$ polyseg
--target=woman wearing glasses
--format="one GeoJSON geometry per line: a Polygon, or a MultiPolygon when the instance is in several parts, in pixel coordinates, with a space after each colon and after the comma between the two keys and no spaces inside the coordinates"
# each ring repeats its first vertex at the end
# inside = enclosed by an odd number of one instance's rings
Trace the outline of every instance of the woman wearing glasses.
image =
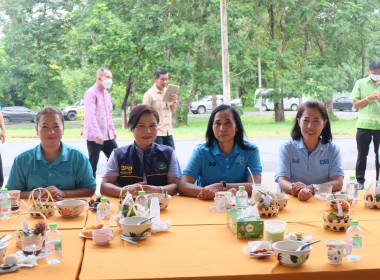
{"type": "Polygon", "coordinates": [[[282,191],[293,195],[301,200],[305,201],[311,198],[314,194],[315,190],[313,184],[320,184],[324,183],[332,185],[332,191],[338,191],[342,188],[344,172],[342,166],[342,161],[339,148],[331,142],[332,138],[331,129],[327,111],[323,103],[316,101],[307,101],[299,107],[291,134],[292,139],[282,144],[280,148],[276,178],[282,191]]]}
{"type": "MultiPolygon", "coordinates": [[[[14,160],[6,187],[10,190],[21,190],[21,198],[28,198],[31,191],[37,188],[44,188],[48,190],[55,200],[60,200],[70,197],[79,197],[92,196],[96,188],[96,182],[92,174],[92,169],[88,159],[82,152],[72,147],[63,144],[61,140],[64,133],[64,121],[62,113],[57,109],[50,107],[46,107],[37,114],[35,128],[41,142],[39,145],[18,155],[14,160]]],[[[47,192],[42,192],[42,198],[46,198],[47,192]]]]}

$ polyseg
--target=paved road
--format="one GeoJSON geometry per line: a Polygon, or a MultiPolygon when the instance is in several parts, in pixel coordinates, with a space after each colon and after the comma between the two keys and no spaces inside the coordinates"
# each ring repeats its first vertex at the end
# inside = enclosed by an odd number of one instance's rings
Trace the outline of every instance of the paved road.
{"type": "MultiPolygon", "coordinates": [[[[276,171],[276,168],[278,156],[278,150],[281,143],[288,139],[250,138],[249,141],[256,144],[259,147],[263,169],[264,172],[272,172],[276,171]]],[[[21,152],[36,146],[40,142],[36,141],[28,141],[24,142],[18,141],[8,142],[0,146],[3,163],[4,175],[8,176],[12,164],[15,157],[21,152]]],[[[346,170],[351,170],[355,169],[356,155],[357,157],[355,138],[335,138],[334,142],[340,147],[343,160],[343,168],[346,170]]],[[[197,140],[175,140],[177,154],[182,169],[184,169],[194,148],[198,145],[205,142],[199,139],[197,140]]],[[[65,141],[66,144],[76,147],[81,150],[87,155],[87,149],[84,141],[65,141]]],[[[371,144],[370,153],[368,159],[368,170],[375,170],[375,158],[373,146],[371,144]]],[[[97,174],[102,175],[104,172],[107,164],[105,156],[101,153],[97,174]]],[[[130,144],[131,140],[117,140],[119,146],[130,144]]]]}

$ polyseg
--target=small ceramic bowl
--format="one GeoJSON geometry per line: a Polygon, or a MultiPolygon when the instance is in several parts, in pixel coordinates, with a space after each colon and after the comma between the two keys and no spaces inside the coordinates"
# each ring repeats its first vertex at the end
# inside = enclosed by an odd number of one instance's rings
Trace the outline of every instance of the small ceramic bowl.
{"type": "Polygon", "coordinates": [[[166,209],[168,207],[169,201],[171,197],[169,194],[167,198],[165,198],[165,194],[159,193],[152,193],[147,195],[148,199],[148,204],[150,205],[151,198],[154,197],[158,197],[159,200],[160,210],[166,209]]]}
{"type": "Polygon", "coordinates": [[[71,218],[79,216],[84,210],[85,204],[86,206],[86,201],[81,199],[67,199],[69,200],[64,200],[56,202],[57,207],[59,212],[62,216],[63,217],[67,218],[71,218]]]}
{"type": "MultiPolygon", "coordinates": [[[[279,206],[279,210],[281,210],[285,208],[287,204],[287,202],[289,198],[289,196],[285,194],[281,193],[276,193],[277,199],[277,203],[279,206]]],[[[276,200],[272,199],[273,202],[276,200]]]]}
{"type": "Polygon", "coordinates": [[[0,263],[1,261],[4,257],[8,246],[8,243],[6,242],[1,242],[0,245],[0,263]]]}
{"type": "Polygon", "coordinates": [[[299,252],[296,251],[297,248],[308,243],[300,241],[279,241],[271,245],[274,250],[276,258],[282,265],[290,267],[296,267],[306,262],[309,257],[310,253],[312,249],[312,244],[304,250],[299,252]]]}
{"type": "Polygon", "coordinates": [[[146,219],[146,217],[134,216],[130,217],[127,217],[120,220],[119,221],[120,226],[122,231],[122,234],[127,237],[134,239],[143,239],[151,235],[151,231],[152,223],[153,222],[149,221],[141,225],[136,225],[140,222],[146,219]]]}

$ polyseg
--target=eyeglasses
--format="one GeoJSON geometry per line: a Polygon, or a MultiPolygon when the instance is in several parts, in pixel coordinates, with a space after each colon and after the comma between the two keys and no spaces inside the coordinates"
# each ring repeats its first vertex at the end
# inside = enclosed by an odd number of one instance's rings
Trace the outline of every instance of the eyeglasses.
{"type": "Polygon", "coordinates": [[[41,128],[40,126],[40,130],[45,133],[53,132],[56,133],[60,132],[62,128],[60,127],[62,126],[58,126],[58,127],[49,128],[47,127],[43,127],[41,128]]]}

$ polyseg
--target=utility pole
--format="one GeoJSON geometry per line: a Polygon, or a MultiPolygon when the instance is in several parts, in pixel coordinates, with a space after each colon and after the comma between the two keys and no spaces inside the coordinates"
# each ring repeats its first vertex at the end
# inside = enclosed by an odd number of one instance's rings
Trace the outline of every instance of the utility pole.
{"type": "Polygon", "coordinates": [[[222,62],[223,84],[223,98],[224,104],[230,105],[230,86],[229,67],[228,40],[227,17],[227,0],[220,0],[221,10],[220,9],[221,17],[221,32],[222,54],[222,62]]]}

